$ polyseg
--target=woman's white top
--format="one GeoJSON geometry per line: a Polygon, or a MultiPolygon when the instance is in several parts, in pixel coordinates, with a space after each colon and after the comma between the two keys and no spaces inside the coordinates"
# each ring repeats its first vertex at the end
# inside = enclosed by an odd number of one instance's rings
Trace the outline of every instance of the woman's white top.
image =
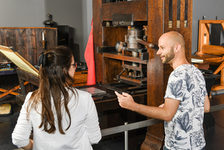
{"type": "Polygon", "coordinates": [[[44,131],[43,128],[39,128],[41,121],[41,104],[38,104],[37,110],[31,109],[29,117],[27,121],[27,112],[26,108],[32,92],[28,93],[19,115],[15,128],[12,134],[12,142],[19,147],[23,147],[28,145],[31,132],[33,129],[33,150],[93,150],[91,145],[99,142],[101,138],[101,134],[99,126],[98,117],[95,105],[90,93],[85,92],[77,89],[76,90],[78,94],[75,96],[69,89],[70,100],[68,104],[68,108],[70,112],[71,118],[71,125],[69,129],[65,131],[69,123],[69,118],[63,107],[62,112],[62,123],[65,134],[61,134],[58,129],[58,126],[56,114],[54,107],[52,105],[53,112],[55,115],[55,123],[56,129],[55,133],[51,134],[44,131]]]}

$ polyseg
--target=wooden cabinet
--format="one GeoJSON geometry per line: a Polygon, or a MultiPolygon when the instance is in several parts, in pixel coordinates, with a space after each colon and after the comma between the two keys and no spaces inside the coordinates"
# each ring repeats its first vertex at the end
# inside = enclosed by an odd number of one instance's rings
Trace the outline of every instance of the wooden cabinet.
{"type": "MultiPolygon", "coordinates": [[[[39,54],[45,50],[56,46],[57,44],[57,30],[56,28],[38,27],[0,27],[0,45],[2,45],[10,47],[21,55],[33,65],[36,65],[38,60],[39,54]]],[[[0,56],[0,62],[8,61],[6,58],[1,55],[0,56]]]]}
{"type": "MultiPolygon", "coordinates": [[[[165,32],[173,30],[180,32],[184,36],[186,44],[186,55],[189,60],[191,56],[192,10],[192,0],[134,0],[130,1],[112,0],[93,0],[93,29],[94,45],[97,79],[97,83],[108,83],[115,82],[116,76],[121,72],[124,67],[126,62],[142,64],[136,66],[147,66],[142,68],[146,75],[144,75],[147,79],[147,104],[153,106],[157,106],[164,102],[163,97],[168,76],[171,71],[171,68],[162,64],[160,59],[156,54],[155,48],[147,47],[148,59],[144,60],[134,59],[130,57],[126,57],[123,51],[119,53],[115,50],[116,42],[121,41],[123,42],[127,40],[128,29],[133,27],[144,31],[144,37],[141,39],[145,42],[157,45],[159,37],[165,32]]],[[[163,136],[163,130],[162,125],[156,125],[148,128],[145,140],[140,149],[159,149],[162,144],[163,136]]],[[[134,70],[134,67],[129,67],[129,70],[134,70]]]]}
{"type": "Polygon", "coordinates": [[[88,71],[77,71],[76,73],[75,71],[74,80],[74,86],[85,86],[87,82],[87,79],[88,71]]]}

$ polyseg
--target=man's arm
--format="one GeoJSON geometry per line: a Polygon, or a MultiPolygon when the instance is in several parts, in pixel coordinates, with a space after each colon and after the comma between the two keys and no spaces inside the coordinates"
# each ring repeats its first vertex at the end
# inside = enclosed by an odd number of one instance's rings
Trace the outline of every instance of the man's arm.
{"type": "Polygon", "coordinates": [[[210,110],[210,102],[208,96],[205,97],[204,106],[204,112],[209,112],[210,110]]]}
{"type": "Polygon", "coordinates": [[[165,99],[165,102],[163,106],[161,107],[156,107],[139,104],[134,101],[132,96],[126,93],[118,94],[120,93],[115,92],[118,98],[119,104],[122,108],[128,109],[136,112],[139,113],[148,117],[150,117],[167,121],[173,120],[172,119],[176,112],[178,108],[180,101],[173,99],[168,99],[170,98],[165,99]]]}

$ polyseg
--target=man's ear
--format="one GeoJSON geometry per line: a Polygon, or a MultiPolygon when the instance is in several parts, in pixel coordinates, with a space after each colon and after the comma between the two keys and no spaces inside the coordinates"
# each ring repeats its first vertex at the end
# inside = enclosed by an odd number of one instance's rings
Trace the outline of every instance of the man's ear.
{"type": "Polygon", "coordinates": [[[181,45],[180,44],[176,44],[174,47],[174,49],[175,53],[179,52],[181,49],[181,45]]]}

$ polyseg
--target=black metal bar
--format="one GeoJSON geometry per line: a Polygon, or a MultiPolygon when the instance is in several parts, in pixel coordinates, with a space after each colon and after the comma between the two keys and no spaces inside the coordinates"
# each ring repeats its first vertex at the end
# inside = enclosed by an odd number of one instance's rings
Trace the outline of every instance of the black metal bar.
{"type": "MultiPolygon", "coordinates": [[[[114,134],[119,133],[126,131],[137,129],[150,126],[156,124],[164,122],[162,120],[154,119],[150,119],[148,120],[140,121],[138,122],[132,123],[125,125],[118,126],[110,128],[104,129],[101,130],[102,136],[106,136],[114,134]]],[[[210,112],[221,111],[219,110],[224,110],[224,104],[220,104],[218,105],[212,106],[211,105],[210,112]]]]}
{"type": "Polygon", "coordinates": [[[113,134],[120,133],[126,131],[132,130],[145,127],[160,123],[162,123],[162,120],[152,119],[148,120],[146,120],[133,123],[125,125],[118,126],[114,127],[101,130],[102,136],[112,135],[113,134]]]}

